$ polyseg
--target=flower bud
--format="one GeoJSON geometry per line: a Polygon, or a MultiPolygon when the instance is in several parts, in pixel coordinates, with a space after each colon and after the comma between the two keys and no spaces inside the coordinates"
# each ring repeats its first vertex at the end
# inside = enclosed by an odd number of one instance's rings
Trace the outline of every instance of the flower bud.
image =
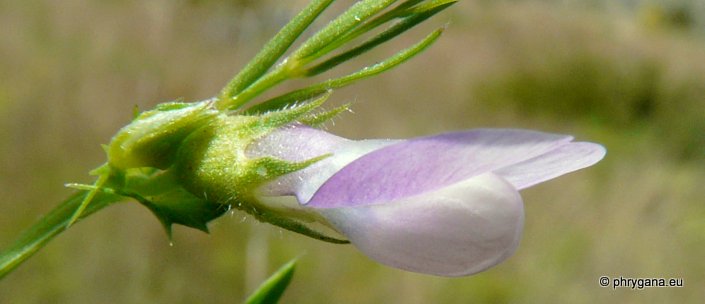
{"type": "Polygon", "coordinates": [[[141,113],[128,125],[120,130],[113,138],[111,142],[107,147],[108,161],[111,166],[118,169],[149,167],[164,169],[168,168],[173,162],[178,148],[185,137],[214,118],[217,114],[210,106],[209,101],[194,103],[181,103],[177,102],[162,104],[155,109],[141,113]]]}

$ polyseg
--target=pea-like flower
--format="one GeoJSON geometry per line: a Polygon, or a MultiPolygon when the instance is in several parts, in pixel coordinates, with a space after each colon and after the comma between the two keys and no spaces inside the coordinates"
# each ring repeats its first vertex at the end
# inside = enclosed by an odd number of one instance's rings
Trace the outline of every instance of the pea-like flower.
{"type": "Polygon", "coordinates": [[[290,48],[333,0],[314,0],[298,14],[212,99],[189,103],[177,101],[159,104],[154,109],[140,112],[104,146],[108,161],[90,172],[97,177],[92,184],[67,184],[78,191],[36,224],[0,256],[0,279],[58,234],[85,217],[116,202],[132,199],[150,209],[170,235],[174,223],[208,232],[208,223],[234,208],[252,215],[255,219],[330,243],[352,243],[368,256],[384,264],[411,271],[446,276],[461,276],[480,272],[508,258],[518,246],[524,221],[523,204],[519,190],[593,164],[604,156],[605,150],[598,144],[572,142],[572,137],[522,130],[482,129],[403,140],[347,140],[315,128],[348,108],[348,104],[326,111],[320,107],[334,90],[394,68],[423,51],[439,38],[445,27],[438,28],[413,45],[350,74],[335,77],[266,99],[264,93],[290,79],[318,76],[394,38],[453,4],[457,1],[411,1],[375,0],[358,1],[294,50],[290,48]],[[316,221],[342,234],[347,241],[319,231],[310,223],[316,221]],[[298,202],[279,199],[294,195],[298,202]],[[361,37],[370,37],[357,45],[361,37]]]}
{"type": "Polygon", "coordinates": [[[304,125],[291,125],[273,132],[251,144],[247,151],[248,157],[274,157],[290,161],[300,161],[327,154],[331,155],[303,169],[280,177],[261,186],[256,195],[266,201],[268,197],[295,195],[301,207],[318,213],[333,227],[348,238],[359,250],[378,262],[409,271],[446,276],[461,276],[477,273],[497,264],[511,256],[519,244],[524,220],[523,203],[518,191],[539,183],[591,165],[603,158],[606,150],[598,144],[572,141],[573,137],[525,130],[503,129],[482,129],[443,134],[406,140],[349,140],[304,125]]]}

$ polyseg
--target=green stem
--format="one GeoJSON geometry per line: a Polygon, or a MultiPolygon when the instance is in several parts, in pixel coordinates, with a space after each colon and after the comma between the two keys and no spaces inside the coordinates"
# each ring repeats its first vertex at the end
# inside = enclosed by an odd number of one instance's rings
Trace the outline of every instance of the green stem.
{"type": "Polygon", "coordinates": [[[260,78],[244,90],[233,97],[227,100],[229,102],[220,108],[234,110],[237,109],[262,93],[288,79],[293,77],[294,74],[301,73],[297,71],[300,67],[298,62],[286,61],[276,67],[271,71],[260,78]]]}
{"type": "Polygon", "coordinates": [[[304,76],[301,73],[304,66],[346,43],[348,40],[335,42],[352,30],[392,4],[398,0],[362,0],[356,3],[345,12],[332,21],[325,27],[308,39],[281,63],[268,72],[266,72],[274,63],[291,45],[294,41],[331,2],[319,1],[314,2],[295,18],[267,44],[262,53],[258,54],[244,70],[237,76],[224,88],[216,105],[218,109],[236,110],[262,93],[288,79],[304,76]],[[329,47],[324,51],[320,50],[329,47]],[[265,62],[264,58],[268,58],[265,62]]]}
{"type": "Polygon", "coordinates": [[[306,41],[296,50],[292,53],[290,57],[297,61],[308,63],[326,54],[348,41],[338,41],[348,33],[356,28],[370,18],[391,5],[398,0],[360,0],[343,13],[306,41]],[[319,52],[321,49],[326,48],[331,44],[335,45],[326,51],[319,52]]]}
{"type": "Polygon", "coordinates": [[[437,40],[443,32],[444,28],[440,28],[433,32],[418,43],[408,48],[381,62],[365,68],[355,73],[338,78],[329,80],[301,89],[287,93],[253,106],[247,110],[247,113],[263,113],[284,108],[297,102],[304,101],[314,97],[319,96],[330,90],[346,86],[353,83],[358,80],[370,77],[379,74],[395,67],[403,63],[423,51],[437,40]]]}
{"type": "Polygon", "coordinates": [[[313,1],[272,38],[263,48],[226,86],[222,91],[216,106],[219,109],[236,108],[248,100],[243,98],[236,100],[230,100],[265,74],[286,51],[291,45],[304,31],[334,0],[316,0],[313,1]]]}
{"type": "MultiPolygon", "coordinates": [[[[0,252],[0,279],[12,271],[45,245],[52,239],[60,233],[67,229],[67,225],[76,211],[80,206],[85,196],[89,192],[85,191],[78,191],[72,195],[28,229],[8,248],[0,252]]],[[[78,220],[84,218],[93,213],[118,201],[122,200],[122,197],[101,192],[98,192],[83,212],[78,220]]]]}

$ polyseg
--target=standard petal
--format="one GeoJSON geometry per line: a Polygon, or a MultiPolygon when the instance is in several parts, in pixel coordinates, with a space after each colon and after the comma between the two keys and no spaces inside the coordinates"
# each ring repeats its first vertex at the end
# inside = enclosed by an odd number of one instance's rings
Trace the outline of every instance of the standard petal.
{"type": "Polygon", "coordinates": [[[328,208],[365,205],[391,201],[437,190],[481,174],[519,163],[546,153],[570,141],[573,137],[531,131],[507,129],[480,129],[470,131],[444,134],[418,138],[400,142],[373,151],[355,160],[330,177],[318,190],[306,205],[319,208],[328,208]]]}
{"type": "Polygon", "coordinates": [[[518,245],[523,227],[523,204],[520,196],[513,186],[497,175],[486,173],[435,191],[382,204],[324,209],[318,210],[361,251],[376,261],[394,267],[416,272],[445,276],[462,276],[479,272],[499,263],[509,257],[518,245]]]}
{"type": "Polygon", "coordinates": [[[584,142],[574,142],[559,147],[547,153],[501,169],[494,171],[497,174],[501,176],[519,190],[524,189],[547,180],[593,165],[602,159],[606,152],[603,146],[597,144],[584,142]]]}

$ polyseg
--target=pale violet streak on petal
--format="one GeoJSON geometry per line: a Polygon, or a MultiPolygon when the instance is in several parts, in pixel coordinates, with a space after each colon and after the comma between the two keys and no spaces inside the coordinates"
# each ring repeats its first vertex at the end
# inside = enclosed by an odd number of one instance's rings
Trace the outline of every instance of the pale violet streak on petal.
{"type": "Polygon", "coordinates": [[[480,272],[501,262],[513,254],[519,243],[523,226],[524,216],[522,199],[512,185],[494,173],[486,173],[434,191],[380,204],[360,206],[319,209],[322,214],[360,250],[374,260],[390,266],[416,272],[445,276],[462,276],[480,272]]]}
{"type": "Polygon", "coordinates": [[[573,137],[524,130],[502,129],[480,129],[463,132],[449,133],[403,141],[371,152],[355,160],[330,177],[313,196],[307,205],[318,208],[327,208],[362,205],[390,201],[439,189],[475,176],[527,160],[548,152],[570,141],[573,137]]]}
{"type": "Polygon", "coordinates": [[[309,201],[314,194],[332,175],[336,174],[339,170],[360,157],[370,152],[389,145],[393,144],[395,140],[361,140],[359,141],[346,141],[335,147],[331,152],[331,156],[316,163],[307,168],[291,174],[291,178],[296,178],[293,189],[297,198],[302,204],[309,201]]]}
{"type": "Polygon", "coordinates": [[[606,152],[603,146],[597,144],[584,142],[571,142],[547,153],[495,171],[494,172],[501,176],[513,185],[519,190],[524,189],[542,182],[592,165],[601,160],[605,155],[606,152]]]}
{"type": "Polygon", "coordinates": [[[326,158],[319,161],[304,169],[281,177],[260,187],[259,194],[264,196],[295,195],[301,203],[308,201],[316,190],[331,176],[352,161],[369,152],[394,143],[394,140],[365,140],[355,141],[336,136],[321,130],[302,125],[290,125],[273,132],[264,137],[257,140],[249,146],[246,153],[249,158],[272,157],[294,162],[304,161],[324,155],[331,154],[326,158]]]}

